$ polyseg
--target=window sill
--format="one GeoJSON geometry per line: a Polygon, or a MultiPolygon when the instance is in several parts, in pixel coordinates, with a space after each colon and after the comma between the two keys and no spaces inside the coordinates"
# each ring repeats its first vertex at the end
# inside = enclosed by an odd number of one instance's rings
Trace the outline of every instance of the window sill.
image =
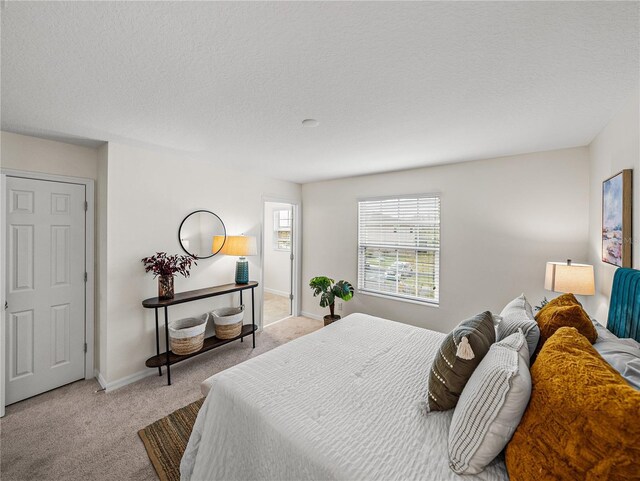
{"type": "Polygon", "coordinates": [[[415,304],[432,308],[439,308],[439,302],[436,302],[424,300],[424,301],[413,298],[408,298],[390,295],[358,289],[356,294],[362,294],[368,296],[375,297],[401,302],[415,304]]]}

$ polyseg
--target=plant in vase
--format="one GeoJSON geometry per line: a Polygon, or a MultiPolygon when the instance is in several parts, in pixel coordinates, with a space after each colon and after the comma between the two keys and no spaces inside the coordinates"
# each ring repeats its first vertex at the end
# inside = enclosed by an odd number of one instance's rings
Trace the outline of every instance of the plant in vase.
{"type": "Polygon", "coordinates": [[[329,307],[330,311],[330,315],[324,316],[324,324],[325,326],[336,320],[340,319],[340,316],[334,314],[335,304],[335,299],[338,298],[348,302],[354,295],[354,288],[349,282],[342,280],[336,282],[332,279],[325,276],[311,278],[309,285],[314,291],[313,293],[314,297],[320,295],[320,307],[329,307]]]}
{"type": "Polygon", "coordinates": [[[170,299],[174,297],[174,276],[178,274],[189,278],[191,265],[198,265],[194,257],[187,255],[169,255],[165,252],[158,252],[152,256],[144,258],[140,261],[144,264],[145,272],[153,272],[154,278],[158,277],[158,297],[161,299],[170,299]]]}

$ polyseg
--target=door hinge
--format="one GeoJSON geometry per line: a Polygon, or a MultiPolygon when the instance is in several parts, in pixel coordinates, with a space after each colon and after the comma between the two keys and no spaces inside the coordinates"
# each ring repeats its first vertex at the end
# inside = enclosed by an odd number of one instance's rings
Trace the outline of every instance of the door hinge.
{"type": "Polygon", "coordinates": [[[86,283],[88,280],[88,274],[86,271],[84,274],[84,282],[86,283]]]}
{"type": "Polygon", "coordinates": [[[84,351],[86,354],[87,350],[87,343],[84,343],[84,351]]]}
{"type": "Polygon", "coordinates": [[[84,210],[87,211],[88,211],[88,203],[86,200],[84,203],[84,210]]]}
{"type": "Polygon", "coordinates": [[[293,261],[294,259],[294,254],[290,254],[290,260],[293,261]]]}
{"type": "Polygon", "coordinates": [[[292,294],[289,295],[290,300],[293,300],[294,299],[294,295],[292,294]]]}

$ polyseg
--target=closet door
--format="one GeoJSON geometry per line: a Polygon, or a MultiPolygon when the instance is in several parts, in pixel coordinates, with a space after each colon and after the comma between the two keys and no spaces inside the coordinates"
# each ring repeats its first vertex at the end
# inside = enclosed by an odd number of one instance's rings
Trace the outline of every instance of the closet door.
{"type": "Polygon", "coordinates": [[[6,404],[10,404],[85,377],[85,185],[11,177],[7,177],[6,202],[6,290],[6,357],[5,362],[6,404]]]}

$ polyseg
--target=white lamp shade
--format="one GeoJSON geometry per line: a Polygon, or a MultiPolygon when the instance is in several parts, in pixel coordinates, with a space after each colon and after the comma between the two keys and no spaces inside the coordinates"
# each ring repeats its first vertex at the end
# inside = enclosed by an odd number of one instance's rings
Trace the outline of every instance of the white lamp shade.
{"type": "Polygon", "coordinates": [[[212,252],[219,252],[222,254],[233,256],[238,256],[242,257],[247,256],[257,255],[257,244],[255,236],[226,236],[226,241],[224,236],[213,236],[212,252]],[[219,248],[222,244],[222,249],[219,248]]]}
{"type": "Polygon", "coordinates": [[[565,293],[571,293],[579,295],[594,295],[595,291],[593,266],[584,264],[553,262],[546,263],[545,285],[545,289],[556,292],[565,293]]]}

